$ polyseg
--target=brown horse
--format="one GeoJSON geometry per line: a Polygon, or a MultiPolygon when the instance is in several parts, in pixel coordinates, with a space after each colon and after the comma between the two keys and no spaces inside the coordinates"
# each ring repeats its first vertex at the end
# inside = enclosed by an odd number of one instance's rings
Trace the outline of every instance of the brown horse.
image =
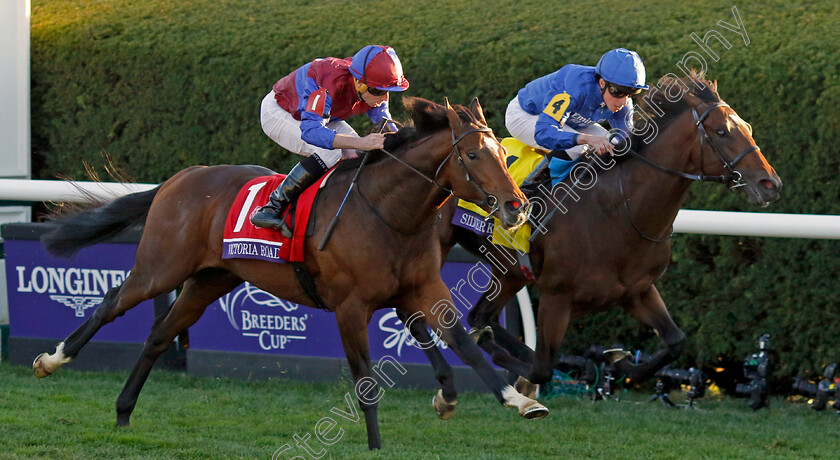
{"type": "MultiPolygon", "coordinates": [[[[452,305],[450,292],[439,276],[442,257],[434,223],[444,202],[453,194],[493,210],[510,228],[524,223],[526,199],[505,170],[505,152],[487,125],[477,99],[469,108],[442,106],[422,99],[406,98],[404,102],[415,124],[387,137],[386,148],[369,154],[375,156],[362,171],[353,193],[348,196],[339,224],[323,252],[316,249],[332,216],[336,214],[358,162],[352,162],[334,174],[320,196],[314,234],[306,243],[305,268],[314,279],[318,295],[334,312],[354,381],[366,379],[364,395],[356,395],[365,417],[369,448],[380,448],[376,400],[363,396],[379,394],[371,375],[367,325],[374,311],[384,306],[396,307],[402,315],[420,315],[468,366],[472,366],[502,404],[517,407],[524,418],[542,418],[548,411],[533,400],[520,395],[498,375],[460,324],[452,325],[442,305],[452,305]]],[[[316,305],[296,280],[292,265],[245,259],[221,259],[223,232],[228,211],[241,187],[251,179],[274,173],[259,166],[190,167],[180,172],[154,190],[129,195],[69,217],[44,239],[47,249],[55,255],[71,255],[83,247],[105,240],[133,225],[145,225],[133,269],[122,285],[111,290],[90,318],[57,347],[56,353],[39,355],[33,364],[37,377],[45,377],[75,357],[96,331],[141,302],[184,285],[180,294],[168,312],[156,320],[139,359],[116,402],[117,425],[128,425],[131,411],[155,361],[179,333],[196,322],[210,303],[246,281],[278,297],[309,306],[316,305]]],[[[445,389],[436,396],[436,406],[452,407],[456,399],[451,375],[438,375],[445,389]]]]}
{"type": "MultiPolygon", "coordinates": [[[[544,185],[531,201],[543,209],[535,207],[533,222],[543,227],[534,231],[529,257],[540,295],[537,322],[536,353],[499,325],[499,316],[507,301],[528,282],[519,267],[515,251],[492,248],[488,240],[454,225],[439,225],[444,253],[456,242],[493,264],[493,275],[500,281],[501,289],[483,296],[467,317],[481,346],[492,356],[495,363],[521,376],[516,387],[526,395],[551,378],[565,332],[572,318],[619,305],[639,322],[654,329],[666,346],[645,363],[632,364],[626,352],[613,354],[618,369],[636,381],[647,378],[682,354],[686,336],[674,323],[654,283],[663,274],[670,261],[672,224],[693,181],[716,181],[744,191],[751,202],[764,206],[778,199],[781,180],[759,150],[752,137],[752,129],[718,96],[717,85],[693,74],[682,79],[662,78],[657,92],[652,91],[639,106],[642,115],[635,123],[631,143],[625,142],[615,160],[592,157],[590,162],[577,165],[581,170],[549,191],[544,185]],[[685,93],[679,98],[672,97],[681,87],[685,93]]],[[[446,205],[450,220],[456,203],[446,205]]]]}

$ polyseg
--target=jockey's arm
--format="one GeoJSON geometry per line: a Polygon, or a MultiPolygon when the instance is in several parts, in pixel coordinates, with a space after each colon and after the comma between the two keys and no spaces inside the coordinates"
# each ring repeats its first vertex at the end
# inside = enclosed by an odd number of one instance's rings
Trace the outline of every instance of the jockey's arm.
{"type": "Polygon", "coordinates": [[[363,137],[358,137],[342,134],[336,134],[333,143],[333,148],[338,149],[354,149],[367,151],[379,149],[384,147],[385,134],[373,133],[363,137]]]}

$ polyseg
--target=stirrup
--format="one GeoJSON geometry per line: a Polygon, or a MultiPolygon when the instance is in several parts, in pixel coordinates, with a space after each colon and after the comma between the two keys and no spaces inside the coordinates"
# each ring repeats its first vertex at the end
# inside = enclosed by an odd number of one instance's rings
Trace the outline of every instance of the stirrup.
{"type": "Polygon", "coordinates": [[[284,221],[291,206],[286,205],[281,215],[276,209],[276,207],[270,204],[267,204],[261,208],[255,213],[249,219],[252,224],[260,228],[273,229],[282,233],[286,236],[285,232],[291,233],[284,221]]]}
{"type": "Polygon", "coordinates": [[[290,203],[285,209],[280,218],[280,224],[277,228],[282,235],[288,239],[292,239],[293,235],[293,230],[286,222],[286,216],[290,213],[292,206],[290,203]]]}

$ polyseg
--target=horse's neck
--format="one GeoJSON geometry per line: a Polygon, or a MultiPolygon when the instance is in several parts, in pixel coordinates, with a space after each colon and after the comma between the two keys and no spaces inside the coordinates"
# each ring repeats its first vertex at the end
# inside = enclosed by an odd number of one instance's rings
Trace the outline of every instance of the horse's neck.
{"type": "Polygon", "coordinates": [[[449,136],[444,133],[439,133],[420,141],[404,152],[396,154],[401,160],[415,168],[417,172],[391,157],[386,158],[370,167],[369,175],[364,188],[365,197],[376,207],[380,215],[388,224],[405,232],[411,232],[419,230],[433,222],[438,209],[449,196],[441,187],[429,181],[435,177],[436,168],[445,160],[448,153],[449,136]],[[418,171],[426,176],[421,176],[418,171]]]}
{"type": "MultiPolygon", "coordinates": [[[[661,237],[669,232],[692,181],[678,176],[659,171],[639,159],[629,159],[617,168],[617,179],[623,181],[623,194],[621,198],[629,206],[622,205],[626,213],[628,206],[632,214],[628,216],[651,237],[661,237]]],[[[681,117],[659,134],[655,140],[643,148],[639,154],[659,165],[676,172],[695,173],[696,166],[692,162],[692,151],[697,148],[697,133],[690,122],[681,117]]]]}

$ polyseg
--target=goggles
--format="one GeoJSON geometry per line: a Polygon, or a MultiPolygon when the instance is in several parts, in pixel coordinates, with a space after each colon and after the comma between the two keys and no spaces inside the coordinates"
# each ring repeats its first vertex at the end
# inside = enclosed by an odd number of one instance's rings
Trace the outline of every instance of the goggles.
{"type": "Polygon", "coordinates": [[[611,96],[615,98],[619,98],[628,97],[639,94],[642,90],[639,88],[635,88],[608,83],[607,88],[611,96]]]}
{"type": "Polygon", "coordinates": [[[373,96],[378,97],[380,97],[388,93],[387,92],[387,91],[375,88],[368,87],[367,92],[373,96]]]}

